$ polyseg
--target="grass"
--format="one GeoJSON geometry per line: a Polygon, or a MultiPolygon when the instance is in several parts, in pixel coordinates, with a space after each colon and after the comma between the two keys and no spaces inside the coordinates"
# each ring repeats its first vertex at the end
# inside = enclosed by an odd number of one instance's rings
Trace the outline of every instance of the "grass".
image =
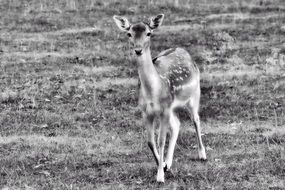
{"type": "Polygon", "coordinates": [[[26,0],[22,1],[2,0],[0,4],[0,123],[0,189],[200,189],[284,189],[285,172],[284,167],[285,161],[284,142],[285,110],[284,81],[285,61],[284,46],[285,4],[280,0],[273,1],[241,0],[236,2],[221,0],[207,1],[148,1],[112,0],[104,1],[26,0]],[[137,102],[137,71],[127,41],[127,37],[119,32],[112,20],[113,14],[124,15],[134,22],[162,12],[166,15],[163,28],[157,31],[152,38],[152,51],[153,57],[166,48],[181,46],[189,51],[201,70],[201,87],[202,93],[200,111],[204,144],[207,148],[208,162],[197,162],[197,148],[195,134],[192,124],[184,111],[179,112],[182,122],[181,132],[177,143],[172,171],[166,174],[166,183],[162,185],[155,182],[156,168],[155,163],[146,144],[146,136],[137,102]]]}

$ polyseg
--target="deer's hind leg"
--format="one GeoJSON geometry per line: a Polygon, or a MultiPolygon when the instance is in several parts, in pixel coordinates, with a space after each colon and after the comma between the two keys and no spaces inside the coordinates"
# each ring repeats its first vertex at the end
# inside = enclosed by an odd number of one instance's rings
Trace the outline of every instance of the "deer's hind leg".
{"type": "Polygon", "coordinates": [[[205,149],[204,145],[203,144],[201,135],[200,118],[198,113],[199,107],[199,97],[198,97],[195,99],[191,98],[187,104],[186,105],[187,109],[189,112],[192,119],[194,123],[196,133],[197,137],[198,149],[198,156],[200,160],[207,160],[205,149]]]}

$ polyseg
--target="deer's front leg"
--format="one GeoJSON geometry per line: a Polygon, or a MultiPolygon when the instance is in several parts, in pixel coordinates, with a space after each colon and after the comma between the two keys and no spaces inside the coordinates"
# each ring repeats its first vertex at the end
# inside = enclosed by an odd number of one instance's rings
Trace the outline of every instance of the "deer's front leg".
{"type": "Polygon", "coordinates": [[[159,149],[159,160],[158,169],[157,178],[157,182],[163,182],[164,184],[164,167],[165,165],[163,159],[164,161],[164,150],[165,146],[166,134],[169,123],[169,115],[168,111],[166,111],[165,110],[160,119],[160,127],[159,149]]]}
{"type": "Polygon", "coordinates": [[[166,159],[166,170],[170,170],[171,166],[172,166],[173,158],[174,151],[175,147],[179,132],[180,124],[180,122],[176,115],[172,110],[170,113],[170,118],[169,122],[170,122],[171,135],[170,137],[168,149],[166,159]]]}
{"type": "Polygon", "coordinates": [[[145,113],[143,113],[143,122],[145,126],[147,129],[147,131],[148,145],[155,159],[157,166],[159,162],[159,157],[155,141],[155,132],[154,119],[154,115],[148,115],[145,113]]]}

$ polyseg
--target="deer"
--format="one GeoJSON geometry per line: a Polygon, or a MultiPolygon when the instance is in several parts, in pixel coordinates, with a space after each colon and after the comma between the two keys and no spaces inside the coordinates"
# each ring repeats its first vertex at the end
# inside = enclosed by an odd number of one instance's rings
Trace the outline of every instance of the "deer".
{"type": "Polygon", "coordinates": [[[198,146],[198,158],[204,161],[207,159],[204,145],[202,141],[201,134],[199,111],[200,97],[201,92],[200,87],[200,71],[188,52],[185,49],[178,47],[165,50],[160,53],[153,60],[151,54],[150,45],[152,33],[161,26],[164,18],[164,14],[160,14],[149,18],[149,22],[139,22],[132,25],[126,17],[114,15],[113,19],[120,30],[126,33],[132,46],[134,52],[139,78],[140,87],[139,90],[139,104],[141,109],[143,124],[147,130],[147,143],[153,155],[157,165],[157,172],[156,181],[164,184],[165,178],[165,172],[170,171],[173,161],[173,155],[180,128],[180,121],[175,111],[178,108],[185,108],[194,123],[198,146]],[[164,155],[166,140],[166,135],[169,130],[170,136],[168,149],[164,162],[164,155]],[[159,128],[157,136],[158,150],[156,146],[155,120],[159,122],[159,128]]]}

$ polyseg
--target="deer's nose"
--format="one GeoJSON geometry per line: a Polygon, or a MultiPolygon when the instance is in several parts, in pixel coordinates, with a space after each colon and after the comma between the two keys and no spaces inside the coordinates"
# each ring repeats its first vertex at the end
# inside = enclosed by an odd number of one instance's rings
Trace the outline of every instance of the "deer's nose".
{"type": "Polygon", "coordinates": [[[138,55],[141,55],[142,53],[142,49],[135,49],[135,53],[138,55]]]}

